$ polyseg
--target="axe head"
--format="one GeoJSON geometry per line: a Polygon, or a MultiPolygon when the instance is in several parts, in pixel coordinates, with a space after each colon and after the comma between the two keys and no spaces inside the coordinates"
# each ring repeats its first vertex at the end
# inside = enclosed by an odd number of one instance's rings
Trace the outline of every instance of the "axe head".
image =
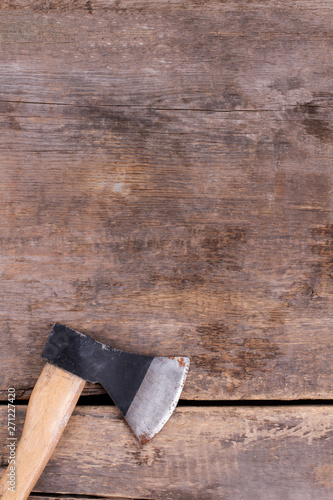
{"type": "Polygon", "coordinates": [[[59,367],[92,383],[100,383],[106,390],[125,418],[140,443],[145,444],[162,428],[169,418],[177,404],[188,372],[190,361],[188,357],[154,357],[125,352],[118,350],[96,341],[87,336],[60,324],[55,324],[43,350],[42,357],[59,367]]]}

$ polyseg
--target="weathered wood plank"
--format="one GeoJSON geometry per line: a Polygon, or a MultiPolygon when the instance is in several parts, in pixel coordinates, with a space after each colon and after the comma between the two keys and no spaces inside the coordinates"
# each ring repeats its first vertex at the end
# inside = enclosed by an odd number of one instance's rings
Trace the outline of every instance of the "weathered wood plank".
{"type": "MultiPolygon", "coordinates": [[[[278,109],[303,103],[328,99],[332,104],[332,67],[328,62],[332,54],[333,5],[321,2],[301,2],[292,9],[287,1],[270,3],[264,8],[257,3],[245,2],[230,5],[217,2],[192,9],[191,4],[177,3],[171,6],[166,2],[138,2],[109,5],[111,9],[97,11],[91,16],[84,3],[85,11],[64,12],[52,9],[52,2],[45,2],[47,14],[5,10],[1,10],[0,29],[0,99],[13,100],[21,99],[25,101],[86,104],[117,104],[179,109],[278,109]]],[[[62,8],[62,1],[54,4],[62,8]]]]}
{"type": "MultiPolygon", "coordinates": [[[[332,472],[333,468],[332,438],[333,410],[331,406],[287,407],[187,408],[178,409],[162,431],[150,444],[140,447],[115,408],[77,408],[54,454],[36,486],[36,491],[48,493],[54,491],[67,494],[113,496],[128,496],[134,498],[160,498],[164,500],[213,500],[280,500],[284,498],[291,500],[331,500],[333,492],[332,472]]],[[[6,417],[6,408],[1,408],[0,443],[5,443],[6,417]]],[[[18,410],[18,423],[22,423],[25,409],[21,406],[18,410]]],[[[6,460],[6,447],[1,447],[2,459],[6,460]]]]}
{"type": "Polygon", "coordinates": [[[216,113],[125,108],[32,105],[2,103],[0,117],[2,286],[0,292],[2,307],[0,313],[2,337],[0,388],[14,387],[19,391],[33,387],[43,364],[39,356],[53,321],[64,322],[116,347],[148,353],[192,356],[192,364],[184,398],[208,399],[269,398],[330,398],[332,385],[331,356],[331,332],[332,184],[332,118],[330,109],[299,106],[290,111],[258,113],[242,112],[216,113]]]}
{"type": "Polygon", "coordinates": [[[219,11],[242,10],[240,11],[257,9],[264,10],[270,10],[274,8],[280,10],[305,12],[303,11],[320,12],[330,11],[332,7],[330,0],[320,0],[320,2],[312,0],[295,0],[291,3],[286,0],[270,0],[266,1],[260,0],[203,0],[199,2],[192,0],[158,0],[154,2],[143,0],[121,0],[117,1],[99,0],[91,0],[88,6],[86,0],[64,0],[60,3],[55,0],[0,0],[0,9],[4,10],[44,12],[57,11],[69,12],[82,10],[92,14],[101,9],[104,11],[124,11],[128,9],[141,11],[143,9],[148,12],[152,10],[171,9],[183,9],[199,11],[204,10],[212,10],[216,9],[219,11]]]}
{"type": "Polygon", "coordinates": [[[332,250],[332,67],[327,63],[331,50],[333,8],[326,3],[296,2],[294,11],[284,3],[230,5],[214,3],[189,11],[182,2],[167,7],[166,2],[121,4],[106,12],[52,11],[52,4],[33,3],[37,6],[51,6],[48,14],[1,10],[0,44],[1,264],[2,276],[0,322],[2,342],[0,388],[3,399],[8,386],[14,386],[21,397],[27,397],[41,370],[40,352],[53,321],[61,321],[120,348],[159,354],[188,354],[193,360],[183,397],[200,399],[277,398],[330,398],[332,385],[331,360],[332,250]],[[54,103],[28,105],[24,101],[54,103]]]}

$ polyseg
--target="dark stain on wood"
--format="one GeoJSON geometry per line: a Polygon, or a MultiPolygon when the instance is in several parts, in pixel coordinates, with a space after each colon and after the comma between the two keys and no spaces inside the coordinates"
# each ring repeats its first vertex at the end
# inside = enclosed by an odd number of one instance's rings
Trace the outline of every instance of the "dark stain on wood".
{"type": "Polygon", "coordinates": [[[147,129],[152,128],[153,124],[152,120],[145,119],[145,114],[139,114],[135,112],[137,110],[130,110],[127,108],[121,109],[105,106],[91,105],[82,107],[79,110],[79,114],[84,118],[82,125],[91,128],[91,123],[98,124],[101,129],[108,130],[122,134],[127,133],[132,130],[140,134],[140,135],[144,134],[147,129]]]}
{"type": "Polygon", "coordinates": [[[18,119],[14,116],[9,116],[9,127],[13,130],[17,131],[21,131],[22,129],[22,128],[19,123],[18,119]]]}
{"type": "MultiPolygon", "coordinates": [[[[320,108],[315,100],[313,100],[308,102],[296,105],[294,109],[295,113],[301,112],[302,118],[301,116],[302,123],[307,134],[314,136],[315,138],[325,142],[331,142],[333,138],[333,132],[330,121],[327,120],[322,117],[318,116],[320,113],[320,108]]],[[[293,110],[290,111],[293,113],[293,110]]]]}
{"type": "Polygon", "coordinates": [[[297,110],[297,108],[305,114],[312,115],[313,115],[317,114],[320,109],[318,103],[317,105],[316,101],[313,100],[302,104],[300,104],[296,107],[297,110]]]}
{"type": "MultiPolygon", "coordinates": [[[[228,251],[237,248],[239,244],[244,244],[247,240],[247,233],[245,229],[240,227],[227,227],[225,231],[221,233],[221,231],[216,228],[211,228],[207,227],[203,232],[203,238],[199,244],[204,250],[207,261],[212,264],[221,262],[228,257],[228,251]]],[[[230,263],[228,268],[232,270],[241,270],[240,266],[234,263],[230,263]]]]}
{"type": "MultiPolygon", "coordinates": [[[[187,290],[192,287],[201,287],[210,283],[212,273],[227,271],[233,272],[242,271],[242,248],[247,242],[247,230],[241,227],[229,225],[225,227],[209,226],[198,228],[193,227],[183,232],[183,237],[169,239],[166,234],[159,234],[156,230],[155,235],[149,234],[145,239],[144,235],[119,240],[111,239],[108,243],[108,250],[118,262],[127,266],[137,265],[139,261],[142,275],[146,272],[140,287],[149,288],[161,288],[168,287],[178,290],[187,290]]],[[[119,293],[119,282],[104,275],[102,276],[97,273],[95,278],[88,281],[76,280],[74,284],[78,294],[87,293],[98,295],[101,288],[108,289],[109,293],[119,293]]],[[[113,237],[115,231],[113,225],[113,237]]]]}
{"type": "Polygon", "coordinates": [[[241,337],[239,332],[235,332],[222,323],[218,322],[198,326],[196,330],[200,337],[199,345],[201,345],[212,352],[218,354],[219,356],[214,355],[209,362],[205,361],[205,356],[197,355],[193,357],[195,365],[213,374],[219,373],[247,380],[253,376],[257,371],[265,372],[270,365],[269,361],[277,358],[279,354],[279,349],[277,345],[268,338],[252,337],[241,337]]]}
{"type": "Polygon", "coordinates": [[[270,88],[277,90],[283,94],[291,90],[300,89],[303,85],[303,81],[299,77],[291,76],[293,77],[288,77],[278,78],[275,80],[273,84],[269,85],[269,89],[270,88]]]}
{"type": "MultiPolygon", "coordinates": [[[[164,240],[165,252],[169,252],[169,257],[174,257],[177,261],[177,265],[169,266],[171,265],[160,265],[158,271],[152,273],[150,279],[152,284],[159,286],[167,285],[180,290],[184,290],[194,287],[198,287],[209,286],[212,277],[212,273],[222,272],[224,270],[234,272],[240,271],[242,267],[241,261],[242,257],[241,246],[246,243],[246,230],[243,228],[228,226],[225,228],[210,227],[208,226],[204,228],[191,228],[188,237],[184,239],[175,240],[173,244],[168,240],[164,240]]],[[[164,247],[160,247],[160,251],[164,247]]]]}
{"type": "Polygon", "coordinates": [[[314,136],[318,139],[327,142],[331,142],[333,138],[333,131],[328,121],[310,118],[302,120],[304,125],[307,133],[314,136]]]}
{"type": "Polygon", "coordinates": [[[92,4],[91,0],[87,0],[85,5],[87,10],[90,13],[88,14],[93,14],[93,11],[92,4]]]}
{"type": "Polygon", "coordinates": [[[328,224],[320,227],[316,227],[311,229],[311,233],[313,240],[311,247],[311,249],[316,255],[321,256],[315,266],[315,276],[319,279],[323,280],[330,286],[332,285],[333,277],[333,257],[332,259],[333,251],[333,224],[328,224]]]}
{"type": "Polygon", "coordinates": [[[154,446],[150,449],[145,446],[149,441],[149,439],[145,441],[140,440],[140,449],[136,450],[130,451],[131,457],[133,457],[138,466],[151,466],[155,463],[163,462],[163,451],[160,449],[154,446]]]}
{"type": "Polygon", "coordinates": [[[312,228],[311,231],[312,236],[319,240],[316,244],[312,245],[312,250],[319,255],[324,257],[331,258],[333,249],[333,224],[329,224],[320,227],[312,228]]]}

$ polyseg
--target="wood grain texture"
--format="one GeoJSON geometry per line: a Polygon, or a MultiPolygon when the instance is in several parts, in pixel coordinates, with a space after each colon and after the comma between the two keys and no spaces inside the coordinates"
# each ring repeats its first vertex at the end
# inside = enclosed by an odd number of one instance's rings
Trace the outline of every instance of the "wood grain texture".
{"type": "Polygon", "coordinates": [[[152,2],[145,0],[120,0],[116,1],[100,0],[90,0],[90,7],[85,0],[64,0],[60,2],[56,0],[0,0],[0,10],[29,11],[41,13],[61,12],[85,11],[90,14],[100,10],[107,12],[122,12],[128,9],[132,11],[142,11],[149,12],[153,10],[180,9],[194,10],[198,12],[204,10],[210,15],[212,11],[247,11],[260,10],[260,11],[276,9],[293,12],[298,11],[301,13],[305,11],[314,13],[321,12],[326,12],[330,13],[332,6],[330,0],[321,0],[317,2],[313,0],[295,0],[291,3],[286,0],[270,0],[266,2],[262,0],[203,0],[199,1],[191,0],[159,0],[152,2]]]}
{"type": "Polygon", "coordinates": [[[156,108],[221,110],[246,109],[278,109],[304,103],[332,100],[332,68],[329,62],[332,51],[333,9],[323,2],[293,2],[294,7],[287,0],[280,2],[267,2],[265,9],[242,0],[238,5],[214,3],[192,8],[191,2],[171,5],[167,2],[135,2],[89,14],[88,9],[73,11],[49,10],[45,12],[1,10],[0,35],[3,48],[1,52],[1,99],[74,104],[137,105],[156,108]]]}
{"type": "MultiPolygon", "coordinates": [[[[324,405],[320,407],[296,407],[184,408],[178,409],[162,431],[147,445],[140,447],[115,408],[105,407],[76,408],[54,454],[36,486],[36,491],[47,493],[52,491],[109,497],[126,496],[137,499],[150,498],[169,500],[268,500],[331,500],[333,492],[332,472],[333,468],[332,438],[333,416],[332,407],[324,405]]],[[[22,422],[24,415],[24,407],[18,407],[18,422],[22,422]]],[[[5,425],[0,425],[0,443],[4,443],[5,425]]],[[[6,408],[1,408],[1,420],[5,424],[6,408]]],[[[1,450],[3,460],[6,456],[5,445],[1,450]]]]}
{"type": "Polygon", "coordinates": [[[2,2],[0,29],[0,117],[1,311],[0,390],[5,399],[7,386],[15,386],[19,397],[27,398],[44,364],[39,357],[53,322],[59,321],[118,348],[150,354],[191,356],[192,365],[183,395],[184,399],[331,398],[332,381],[332,136],[332,45],[333,9],[331,3],[298,2],[291,8],[289,2],[220,4],[214,1],[191,10],[183,3],[122,3],[106,9],[103,3],[91,14],[78,3],[68,3],[68,11],[52,7],[52,3],[35,2],[21,12],[21,2],[2,2]]]}

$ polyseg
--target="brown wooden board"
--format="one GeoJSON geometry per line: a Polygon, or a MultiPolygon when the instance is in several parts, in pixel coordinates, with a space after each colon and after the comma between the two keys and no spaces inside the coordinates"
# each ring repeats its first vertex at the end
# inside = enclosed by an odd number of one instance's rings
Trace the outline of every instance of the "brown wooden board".
{"type": "Polygon", "coordinates": [[[190,355],[193,363],[183,397],[199,399],[278,398],[330,398],[332,382],[332,339],[331,326],[332,282],[331,140],[307,133],[310,121],[331,124],[331,110],[321,107],[259,113],[242,111],[212,113],[95,106],[72,106],[1,103],[1,268],[1,380],[2,398],[10,385],[19,391],[33,387],[42,367],[40,355],[53,322],[59,321],[119,348],[150,354],[190,355]]]}
{"type": "MultiPolygon", "coordinates": [[[[149,498],[168,500],[230,500],[279,500],[283,498],[293,500],[331,500],[333,492],[333,444],[332,439],[333,413],[332,406],[319,406],[257,408],[252,407],[196,408],[191,407],[178,409],[162,431],[147,445],[141,448],[116,409],[108,407],[81,407],[76,409],[49,463],[34,490],[47,495],[55,491],[59,493],[108,497],[126,496],[137,499],[149,498]]],[[[0,443],[2,461],[6,461],[6,407],[1,407],[0,443]]],[[[17,407],[17,421],[21,427],[25,412],[24,407],[17,407]]]]}
{"type": "MultiPolygon", "coordinates": [[[[193,364],[182,397],[186,399],[331,399],[332,390],[332,336],[331,332],[333,223],[332,218],[332,63],[333,6],[330,1],[176,1],[36,0],[30,1],[0,0],[0,340],[0,399],[6,399],[8,387],[15,387],[17,398],[28,398],[44,363],[39,357],[53,322],[60,321],[115,347],[155,355],[190,355],[193,364]]],[[[35,490],[48,500],[61,493],[67,498],[85,498],[197,500],[330,500],[333,494],[332,419],[331,405],[288,407],[179,407],[161,433],[145,447],[139,446],[115,407],[78,407],[35,490]]],[[[7,407],[0,407],[1,473],[7,461],[7,407]]],[[[18,438],[22,428],[26,408],[17,406],[18,438]]],[[[102,393],[101,387],[87,386],[85,394],[102,393]]]]}
{"type": "MultiPolygon", "coordinates": [[[[54,2],[50,1],[31,1],[30,8],[21,10],[22,2],[16,2],[17,9],[1,10],[0,27],[1,55],[1,99],[59,103],[136,105],[161,108],[222,110],[245,109],[279,109],[328,100],[332,103],[332,67],[329,61],[332,55],[333,11],[331,2],[291,2],[287,0],[270,2],[251,2],[241,1],[236,3],[204,2],[200,5],[196,2],[116,2],[108,8],[98,9],[100,2],[54,2]],[[91,15],[87,4],[96,8],[91,15]]],[[[8,6],[9,1],[0,1],[2,7],[8,6]]]]}
{"type": "Polygon", "coordinates": [[[240,11],[244,14],[244,11],[270,11],[274,9],[289,12],[299,12],[301,15],[305,11],[315,13],[330,14],[332,7],[330,0],[321,0],[317,2],[313,0],[295,0],[291,3],[286,0],[269,0],[265,2],[262,0],[204,0],[200,2],[193,0],[158,0],[155,2],[144,0],[119,0],[116,2],[110,2],[107,0],[91,0],[89,5],[86,0],[64,0],[61,2],[54,0],[0,0],[0,10],[27,11],[41,13],[62,12],[85,11],[89,14],[93,14],[101,10],[105,12],[123,12],[129,9],[132,11],[147,12],[154,10],[186,9],[198,12],[205,11],[209,16],[213,12],[240,11]]]}
{"type": "MultiPolygon", "coordinates": [[[[332,4],[297,1],[292,9],[289,2],[219,4],[215,2],[191,8],[184,3],[123,3],[106,8],[106,2],[98,3],[92,15],[83,4],[34,2],[21,12],[21,2],[1,2],[0,37],[0,173],[1,311],[0,391],[4,400],[8,386],[15,386],[18,397],[27,398],[42,368],[40,354],[53,322],[59,321],[119,348],[150,354],[190,355],[193,365],[182,397],[189,399],[273,399],[330,398],[332,383],[331,312],[332,300],[332,66],[328,63],[332,48],[332,4]]],[[[86,392],[102,392],[91,386],[86,392]]]]}

